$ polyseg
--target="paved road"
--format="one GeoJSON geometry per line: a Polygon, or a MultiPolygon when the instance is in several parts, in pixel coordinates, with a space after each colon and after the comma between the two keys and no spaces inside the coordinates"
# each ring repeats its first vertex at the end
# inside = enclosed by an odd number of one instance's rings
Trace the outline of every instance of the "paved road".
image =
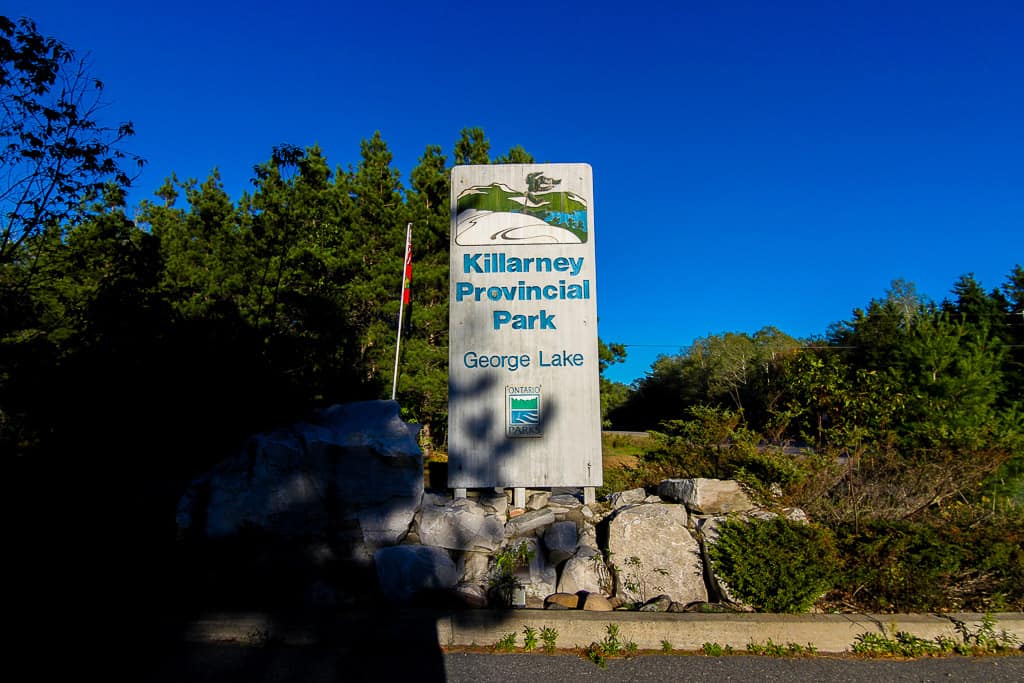
{"type": "Polygon", "coordinates": [[[453,681],[509,683],[545,681],[700,681],[796,681],[868,683],[943,681],[976,681],[986,683],[1019,683],[1024,680],[1024,656],[972,658],[956,657],[902,661],[874,660],[821,656],[797,659],[739,655],[715,658],[696,655],[645,655],[626,660],[610,660],[606,670],[573,654],[546,655],[516,654],[442,653],[439,648],[401,647],[376,652],[339,648],[288,646],[243,647],[235,645],[188,644],[154,658],[137,671],[133,679],[164,683],[182,681],[194,682],[303,683],[371,681],[453,681]]]}

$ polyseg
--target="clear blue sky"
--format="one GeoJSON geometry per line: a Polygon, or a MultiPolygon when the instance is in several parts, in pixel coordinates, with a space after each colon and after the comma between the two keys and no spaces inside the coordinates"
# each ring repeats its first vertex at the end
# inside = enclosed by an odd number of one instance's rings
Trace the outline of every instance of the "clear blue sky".
{"type": "Polygon", "coordinates": [[[999,286],[1024,256],[1024,1],[678,2],[288,2],[0,0],[4,15],[33,17],[41,30],[92,56],[94,75],[105,81],[111,122],[130,118],[138,129],[128,148],[149,160],[130,202],[149,197],[170,173],[202,179],[218,166],[228,192],[237,197],[275,144],[321,145],[333,166],[358,163],[360,142],[379,129],[405,182],[427,144],[441,144],[448,157],[462,127],[484,128],[495,156],[520,143],[540,161],[590,163],[594,171],[599,323],[602,339],[628,344],[629,361],[608,373],[619,382],[641,377],[659,353],[672,354],[706,334],[753,332],[768,324],[797,337],[820,335],[903,277],[936,301],[946,297],[958,276],[972,272],[987,290],[999,286]]]}

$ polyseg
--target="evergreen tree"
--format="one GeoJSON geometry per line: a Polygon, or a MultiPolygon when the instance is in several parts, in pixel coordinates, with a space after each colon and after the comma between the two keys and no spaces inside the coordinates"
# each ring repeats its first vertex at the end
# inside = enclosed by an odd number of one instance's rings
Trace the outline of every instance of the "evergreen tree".
{"type": "Polygon", "coordinates": [[[530,164],[535,163],[534,157],[530,154],[520,145],[515,145],[504,155],[498,157],[494,162],[497,164],[530,164]]]}
{"type": "Polygon", "coordinates": [[[398,399],[408,416],[422,424],[421,443],[426,450],[446,442],[448,389],[447,373],[448,357],[449,239],[449,177],[440,146],[428,145],[411,175],[411,188],[407,196],[410,219],[412,223],[413,279],[399,367],[398,399]]]}
{"type": "Polygon", "coordinates": [[[361,160],[356,169],[349,171],[346,184],[353,208],[341,247],[344,302],[349,321],[358,332],[358,365],[364,373],[363,380],[377,385],[376,394],[388,391],[393,365],[406,227],[409,217],[397,171],[392,166],[392,155],[378,131],[371,139],[362,141],[361,160]]]}
{"type": "Polygon", "coordinates": [[[454,150],[455,165],[478,164],[490,164],[490,143],[486,138],[483,130],[477,127],[461,129],[459,140],[455,143],[454,150]]]}
{"type": "Polygon", "coordinates": [[[929,313],[935,307],[927,298],[919,295],[914,284],[903,280],[894,280],[884,299],[873,299],[866,309],[855,309],[853,319],[833,325],[828,334],[828,340],[844,357],[852,367],[887,367],[904,334],[918,318],[929,313]]]}
{"type": "Polygon", "coordinates": [[[974,277],[973,272],[960,277],[953,287],[955,301],[945,300],[941,309],[952,315],[954,319],[961,319],[973,328],[984,329],[995,337],[1005,342],[1009,339],[1007,327],[1008,322],[1007,310],[1010,304],[999,289],[993,289],[990,293],[986,293],[982,286],[974,277]]]}
{"type": "Polygon", "coordinates": [[[215,308],[226,302],[237,302],[244,285],[245,267],[236,261],[240,255],[240,217],[230,198],[224,190],[216,168],[201,185],[194,179],[181,184],[173,174],[155,194],[165,201],[162,205],[143,200],[140,209],[140,219],[159,240],[164,262],[162,285],[164,295],[177,312],[186,317],[212,315],[215,308]],[[175,207],[180,190],[184,192],[188,207],[188,211],[175,207]]]}
{"type": "Polygon", "coordinates": [[[905,423],[907,448],[955,450],[964,454],[999,444],[1000,417],[995,405],[1002,390],[1002,367],[1004,344],[989,331],[987,323],[972,325],[965,319],[954,321],[946,314],[936,314],[920,319],[899,344],[890,372],[908,399],[905,423]]]}
{"type": "Polygon", "coordinates": [[[1004,375],[1006,382],[1005,398],[1007,403],[1024,401],[1024,268],[1018,264],[1008,276],[1002,287],[1003,295],[1007,302],[1006,309],[1006,340],[1009,347],[1004,375]]]}
{"type": "Polygon", "coordinates": [[[599,368],[600,400],[602,424],[605,428],[613,426],[610,416],[613,411],[626,403],[630,395],[630,387],[620,382],[615,382],[604,376],[605,371],[612,365],[622,362],[626,359],[626,347],[618,343],[605,343],[600,337],[598,341],[599,359],[599,368]]]}

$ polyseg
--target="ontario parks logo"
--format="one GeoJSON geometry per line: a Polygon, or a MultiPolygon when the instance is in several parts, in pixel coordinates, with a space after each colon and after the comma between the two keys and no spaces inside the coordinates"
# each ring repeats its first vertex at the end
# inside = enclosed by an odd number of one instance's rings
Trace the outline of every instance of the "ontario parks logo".
{"type": "Polygon", "coordinates": [[[520,437],[537,437],[542,436],[541,418],[542,414],[542,401],[541,386],[506,386],[506,436],[511,438],[520,437]]]}

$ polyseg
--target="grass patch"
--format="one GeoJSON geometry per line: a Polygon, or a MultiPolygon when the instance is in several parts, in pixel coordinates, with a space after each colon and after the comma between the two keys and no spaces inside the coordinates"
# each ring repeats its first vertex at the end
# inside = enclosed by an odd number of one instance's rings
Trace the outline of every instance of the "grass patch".
{"type": "Polygon", "coordinates": [[[770,638],[764,643],[751,642],[745,647],[748,653],[761,656],[780,657],[786,656],[791,657],[807,656],[817,654],[817,649],[814,645],[810,643],[803,645],[796,643],[776,644],[770,638]]]}
{"type": "Polygon", "coordinates": [[[596,491],[599,498],[614,492],[655,485],[668,475],[658,467],[651,467],[647,461],[649,451],[656,445],[648,434],[632,433],[615,433],[603,432],[602,437],[602,456],[604,485],[596,491]]]}
{"type": "Polygon", "coordinates": [[[854,653],[871,657],[886,657],[915,658],[931,656],[955,655],[975,656],[1008,654],[1019,651],[1019,641],[1016,636],[1004,630],[997,631],[995,620],[987,613],[978,627],[974,630],[962,622],[954,620],[954,625],[961,638],[960,642],[948,637],[940,636],[931,641],[902,631],[896,631],[892,637],[884,633],[864,633],[857,636],[853,648],[854,653]]]}
{"type": "Polygon", "coordinates": [[[603,640],[591,643],[583,652],[583,656],[593,662],[602,669],[607,667],[607,660],[614,657],[633,656],[638,653],[638,648],[635,642],[621,640],[619,634],[619,627],[615,624],[608,624],[606,628],[607,635],[603,640]]]}
{"type": "Polygon", "coordinates": [[[602,432],[602,454],[605,467],[615,467],[623,465],[631,466],[636,464],[638,460],[651,446],[650,438],[647,434],[627,433],[616,433],[602,432]]]}
{"type": "Polygon", "coordinates": [[[702,646],[701,651],[705,656],[718,657],[734,654],[733,648],[729,645],[722,645],[716,642],[705,642],[702,646]]]}

